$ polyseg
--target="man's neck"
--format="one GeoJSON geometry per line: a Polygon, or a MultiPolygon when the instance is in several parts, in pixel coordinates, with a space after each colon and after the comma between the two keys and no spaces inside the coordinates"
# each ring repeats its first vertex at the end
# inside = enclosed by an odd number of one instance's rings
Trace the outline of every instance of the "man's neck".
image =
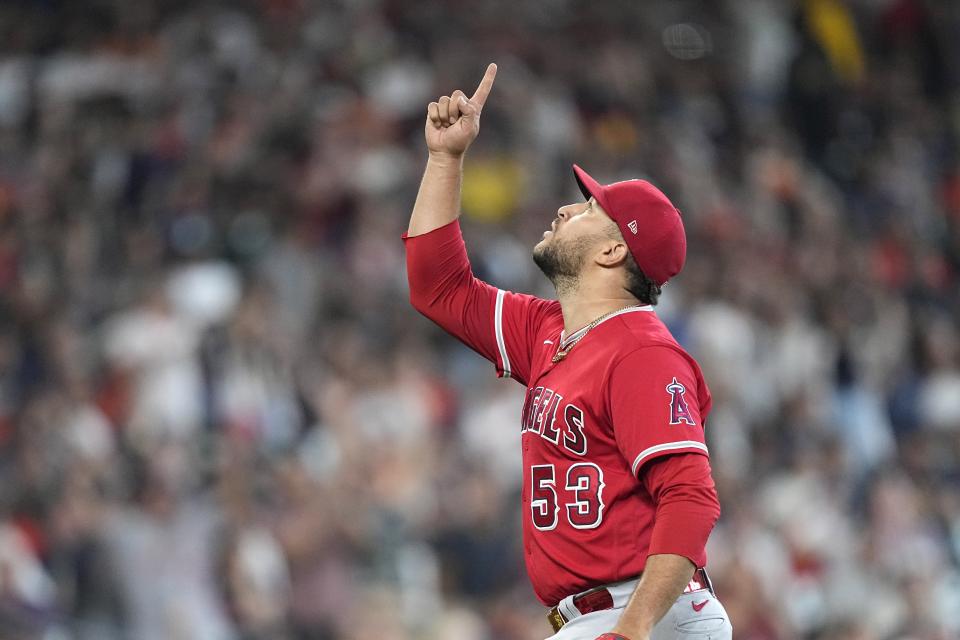
{"type": "Polygon", "coordinates": [[[564,337],[568,336],[601,317],[627,307],[640,304],[635,298],[624,291],[615,293],[600,291],[593,291],[587,290],[583,287],[558,290],[558,299],[560,303],[564,320],[564,337]]]}

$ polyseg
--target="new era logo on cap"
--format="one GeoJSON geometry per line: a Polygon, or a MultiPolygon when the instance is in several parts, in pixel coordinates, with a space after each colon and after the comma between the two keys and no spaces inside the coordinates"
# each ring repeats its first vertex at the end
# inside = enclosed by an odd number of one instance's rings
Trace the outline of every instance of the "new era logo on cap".
{"type": "Polygon", "coordinates": [[[659,286],[681,271],[685,262],[686,250],[686,237],[680,213],[663,193],[649,182],[637,179],[602,185],[578,166],[574,165],[574,172],[580,188],[586,199],[592,197],[617,224],[635,261],[642,271],[659,286]]]}

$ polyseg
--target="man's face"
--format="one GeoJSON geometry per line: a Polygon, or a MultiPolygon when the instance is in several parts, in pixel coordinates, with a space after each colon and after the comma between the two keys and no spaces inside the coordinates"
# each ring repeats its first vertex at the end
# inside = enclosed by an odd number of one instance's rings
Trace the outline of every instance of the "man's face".
{"type": "Polygon", "coordinates": [[[610,239],[611,230],[617,226],[592,197],[588,202],[567,205],[560,208],[551,225],[551,229],[544,232],[543,239],[533,247],[533,260],[547,277],[556,285],[558,278],[574,279],[579,277],[588,258],[599,242],[610,239]]]}

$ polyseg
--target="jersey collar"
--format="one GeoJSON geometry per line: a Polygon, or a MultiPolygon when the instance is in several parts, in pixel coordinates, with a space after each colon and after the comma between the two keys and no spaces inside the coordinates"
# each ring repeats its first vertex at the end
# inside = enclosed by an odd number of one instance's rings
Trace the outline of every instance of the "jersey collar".
{"type": "MultiPolygon", "coordinates": [[[[643,306],[626,308],[609,315],[594,326],[594,328],[613,318],[623,314],[637,312],[651,312],[654,310],[652,305],[645,305],[643,306]]],[[[583,336],[591,328],[589,323],[565,338],[563,331],[561,331],[559,349],[563,349],[567,345],[583,336]]]]}

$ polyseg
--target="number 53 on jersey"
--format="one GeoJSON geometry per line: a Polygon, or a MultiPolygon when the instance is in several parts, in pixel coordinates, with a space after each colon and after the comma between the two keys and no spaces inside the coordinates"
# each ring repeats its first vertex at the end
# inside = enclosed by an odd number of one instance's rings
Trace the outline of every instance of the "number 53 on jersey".
{"type": "Polygon", "coordinates": [[[537,530],[546,531],[555,529],[560,517],[564,517],[573,528],[580,529],[595,529],[602,523],[604,507],[603,496],[604,483],[602,469],[592,462],[575,463],[568,467],[565,473],[560,472],[561,486],[557,484],[558,477],[556,465],[552,464],[531,465],[531,498],[530,505],[532,521],[537,530]]]}

